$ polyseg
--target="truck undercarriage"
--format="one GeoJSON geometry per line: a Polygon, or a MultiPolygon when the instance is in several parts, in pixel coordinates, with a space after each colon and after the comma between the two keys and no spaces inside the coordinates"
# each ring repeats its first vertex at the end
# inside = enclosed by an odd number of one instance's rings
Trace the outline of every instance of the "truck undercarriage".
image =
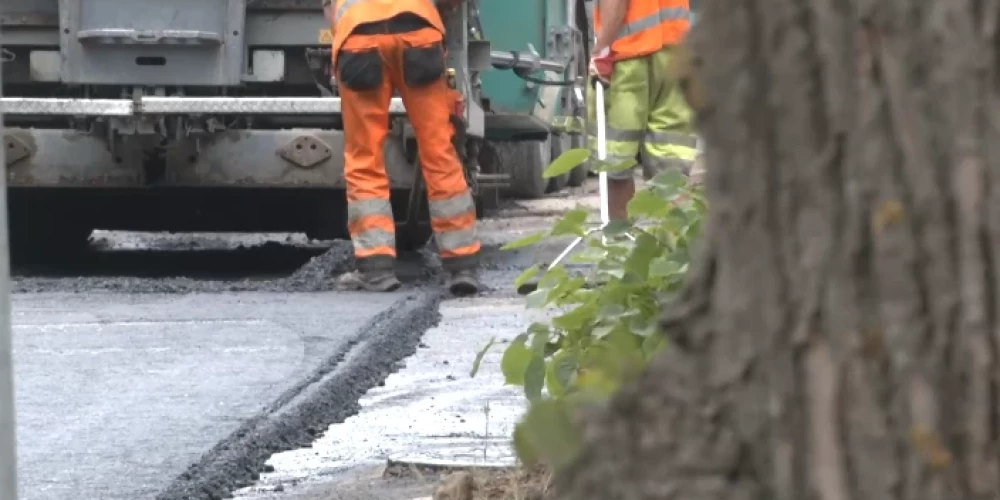
{"type": "MultiPolygon", "coordinates": [[[[94,228],[165,231],[294,231],[320,238],[347,238],[340,100],[329,86],[329,32],[318,1],[293,0],[4,0],[0,13],[3,96],[0,103],[6,127],[3,138],[9,189],[12,243],[17,247],[68,248],[83,243],[94,228]]],[[[563,91],[577,85],[583,34],[572,22],[583,1],[561,0],[546,6],[550,41],[544,57],[533,51],[493,51],[484,36],[477,2],[472,1],[446,16],[449,63],[464,101],[456,113],[456,147],[466,167],[467,177],[480,201],[495,197],[511,176],[479,168],[486,140],[550,141],[554,120],[582,110],[579,92],[563,91]],[[485,71],[498,67],[513,69],[520,75],[539,74],[560,86],[533,88],[539,105],[529,112],[497,112],[481,89],[485,71]]],[[[385,143],[385,162],[391,185],[400,247],[420,245],[428,239],[429,227],[413,137],[398,97],[390,108],[391,132],[385,143]]]]}

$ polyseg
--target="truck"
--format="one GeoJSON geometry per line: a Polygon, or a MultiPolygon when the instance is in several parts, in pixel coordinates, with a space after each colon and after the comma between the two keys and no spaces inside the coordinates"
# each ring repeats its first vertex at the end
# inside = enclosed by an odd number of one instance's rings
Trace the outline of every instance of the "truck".
{"type": "MultiPolygon", "coordinates": [[[[0,66],[10,224],[12,252],[32,253],[80,248],[94,229],[179,232],[301,232],[318,239],[347,238],[342,122],[336,86],[330,84],[330,28],[318,0],[4,0],[0,5],[0,66]]],[[[455,144],[479,207],[485,211],[502,196],[535,197],[583,179],[580,169],[558,179],[543,179],[541,170],[559,153],[582,144],[579,128],[566,125],[584,114],[583,85],[590,36],[584,0],[469,0],[444,15],[449,72],[463,98],[454,110],[455,144]]],[[[431,234],[422,178],[416,164],[416,144],[400,98],[390,104],[391,130],[384,147],[400,249],[413,248],[425,243],[431,234]]]]}

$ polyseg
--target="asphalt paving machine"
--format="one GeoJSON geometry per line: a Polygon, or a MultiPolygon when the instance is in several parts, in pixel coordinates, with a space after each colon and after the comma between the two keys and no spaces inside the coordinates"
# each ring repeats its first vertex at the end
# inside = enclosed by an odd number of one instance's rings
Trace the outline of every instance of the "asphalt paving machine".
{"type": "MultiPolygon", "coordinates": [[[[70,248],[85,242],[93,229],[164,231],[304,232],[315,238],[347,238],[340,100],[330,82],[330,33],[319,0],[3,0],[0,4],[0,59],[2,67],[4,130],[12,245],[16,248],[70,248]]],[[[456,109],[456,145],[476,196],[485,206],[502,191],[533,197],[569,181],[541,179],[541,171],[559,151],[581,144],[579,130],[564,125],[584,112],[581,77],[586,69],[588,29],[584,0],[470,0],[446,16],[449,68],[464,99],[456,109]],[[498,150],[515,143],[518,153],[504,161],[498,150]]],[[[400,99],[392,100],[392,130],[384,148],[401,248],[425,243],[430,232],[412,130],[408,127],[400,99]]]]}

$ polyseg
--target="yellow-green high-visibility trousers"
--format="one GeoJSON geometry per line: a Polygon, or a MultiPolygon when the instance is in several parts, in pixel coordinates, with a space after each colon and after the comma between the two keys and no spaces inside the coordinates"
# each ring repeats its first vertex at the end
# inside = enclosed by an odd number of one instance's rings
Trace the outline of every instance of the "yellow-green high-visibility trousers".
{"type": "MultiPolygon", "coordinates": [[[[676,169],[687,175],[696,156],[696,141],[691,123],[692,115],[678,83],[670,78],[667,71],[675,47],[668,46],[650,55],[615,62],[609,86],[605,93],[606,139],[608,162],[617,164],[632,160],[642,167],[644,177],[648,179],[667,169],[676,169]]],[[[594,88],[587,86],[587,117],[588,143],[593,159],[597,158],[596,107],[594,88]]],[[[633,169],[607,173],[610,179],[629,179],[633,174],[633,169]]]]}

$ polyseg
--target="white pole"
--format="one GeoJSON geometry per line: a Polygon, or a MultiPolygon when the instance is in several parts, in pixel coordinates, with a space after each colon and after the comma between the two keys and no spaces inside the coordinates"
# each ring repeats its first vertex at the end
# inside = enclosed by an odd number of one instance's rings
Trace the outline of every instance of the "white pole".
{"type": "MultiPolygon", "coordinates": [[[[606,121],[604,103],[604,89],[601,83],[597,82],[595,86],[595,100],[597,128],[597,155],[599,160],[603,161],[607,159],[606,136],[606,121]]],[[[600,228],[591,228],[585,232],[589,234],[597,230],[603,230],[610,221],[608,193],[608,180],[606,171],[599,171],[599,189],[601,224],[600,228]]],[[[549,270],[553,269],[563,261],[583,240],[585,236],[578,236],[547,266],[549,270]]],[[[608,239],[602,235],[602,239],[606,245],[608,239]]]]}
{"type": "MultiPolygon", "coordinates": [[[[599,161],[604,162],[607,158],[606,129],[606,117],[604,101],[604,89],[602,83],[598,82],[595,86],[595,96],[597,140],[597,154],[599,161]]],[[[608,194],[608,181],[607,172],[603,170],[599,172],[599,183],[600,215],[602,225],[607,225],[610,221],[610,214],[608,194]]]]}
{"type": "MultiPolygon", "coordinates": [[[[0,177],[0,500],[17,500],[17,475],[14,397],[14,383],[10,305],[9,258],[6,176],[4,172],[0,177]]],[[[4,148],[0,148],[0,165],[5,165],[4,156],[4,148]]],[[[3,128],[3,118],[0,114],[0,133],[3,128]]]]}

